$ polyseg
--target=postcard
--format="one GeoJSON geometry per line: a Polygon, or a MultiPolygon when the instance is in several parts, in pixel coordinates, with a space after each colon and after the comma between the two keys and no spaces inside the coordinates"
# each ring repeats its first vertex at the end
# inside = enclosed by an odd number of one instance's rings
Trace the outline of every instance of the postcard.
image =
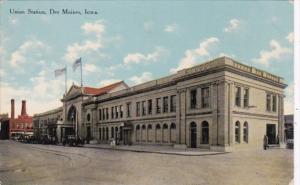
{"type": "Polygon", "coordinates": [[[56,185],[61,184],[84,185],[110,184],[135,185],[141,184],[158,185],[283,185],[294,184],[294,17],[294,1],[288,1],[101,1],[46,1],[5,0],[0,2],[0,177],[0,185],[56,185]]]}

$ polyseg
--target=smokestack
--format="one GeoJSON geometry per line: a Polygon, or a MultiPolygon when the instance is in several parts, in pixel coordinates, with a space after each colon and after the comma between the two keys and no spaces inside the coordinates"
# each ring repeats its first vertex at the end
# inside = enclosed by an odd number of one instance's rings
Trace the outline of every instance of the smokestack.
{"type": "Polygon", "coordinates": [[[11,119],[14,119],[15,117],[15,103],[14,99],[11,99],[11,119]]]}
{"type": "Polygon", "coordinates": [[[21,114],[22,116],[27,115],[26,110],[26,101],[24,100],[22,100],[22,105],[21,114]]]}

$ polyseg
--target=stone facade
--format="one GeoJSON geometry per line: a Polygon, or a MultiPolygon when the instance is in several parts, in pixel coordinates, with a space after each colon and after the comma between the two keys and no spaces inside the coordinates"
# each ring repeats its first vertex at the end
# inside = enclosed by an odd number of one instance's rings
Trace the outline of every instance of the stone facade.
{"type": "Polygon", "coordinates": [[[64,110],[69,110],[69,105],[76,106],[79,115],[76,119],[78,123],[78,135],[84,138],[88,137],[102,143],[109,143],[112,138],[116,139],[120,144],[149,144],[182,146],[202,148],[224,151],[246,147],[262,147],[264,134],[268,136],[270,141],[274,144],[279,143],[284,144],[283,125],[283,91],[286,86],[282,78],[260,70],[237,62],[227,57],[222,57],[197,66],[179,71],[175,74],[135,86],[120,89],[99,95],[92,95],[78,94],[77,98],[64,98],[64,110]]]}

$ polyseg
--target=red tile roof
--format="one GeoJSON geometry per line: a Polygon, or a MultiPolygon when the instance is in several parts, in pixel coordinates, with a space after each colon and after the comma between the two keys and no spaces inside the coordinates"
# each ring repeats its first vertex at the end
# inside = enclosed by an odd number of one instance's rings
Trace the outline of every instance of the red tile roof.
{"type": "Polygon", "coordinates": [[[124,82],[122,81],[120,81],[115,83],[99,88],[88,87],[84,87],[84,92],[85,94],[100,95],[104,94],[112,90],[124,82]]]}

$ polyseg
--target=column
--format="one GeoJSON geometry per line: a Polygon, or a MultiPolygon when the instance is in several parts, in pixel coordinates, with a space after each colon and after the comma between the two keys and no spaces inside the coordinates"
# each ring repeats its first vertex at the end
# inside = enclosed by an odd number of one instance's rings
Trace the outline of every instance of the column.
{"type": "MultiPolygon", "coordinates": [[[[234,143],[234,139],[233,124],[233,115],[232,111],[234,106],[234,84],[231,80],[228,85],[229,85],[229,92],[228,99],[229,103],[228,110],[228,144],[231,145],[234,143]]],[[[248,130],[249,132],[249,129],[248,130]]]]}
{"type": "Polygon", "coordinates": [[[197,90],[197,106],[196,106],[198,109],[202,108],[201,103],[202,105],[202,100],[201,95],[202,97],[202,92],[200,87],[198,87],[197,90]]]}
{"type": "Polygon", "coordinates": [[[91,138],[96,139],[94,138],[99,138],[99,130],[97,126],[97,119],[98,121],[97,116],[98,118],[97,114],[97,110],[96,107],[92,109],[91,123],[91,138]]]}
{"type": "Polygon", "coordinates": [[[210,87],[211,93],[211,99],[212,117],[212,122],[211,126],[212,132],[211,131],[212,136],[211,137],[212,139],[211,144],[214,145],[218,145],[218,84],[219,82],[215,81],[217,82],[213,82],[210,87]]]}
{"type": "Polygon", "coordinates": [[[279,95],[278,98],[278,135],[279,139],[280,147],[285,148],[285,144],[284,123],[284,97],[283,95],[279,95]]]}
{"type": "Polygon", "coordinates": [[[181,89],[177,91],[176,102],[176,136],[177,134],[176,140],[177,140],[176,142],[180,144],[186,144],[186,89],[181,89]]]}

